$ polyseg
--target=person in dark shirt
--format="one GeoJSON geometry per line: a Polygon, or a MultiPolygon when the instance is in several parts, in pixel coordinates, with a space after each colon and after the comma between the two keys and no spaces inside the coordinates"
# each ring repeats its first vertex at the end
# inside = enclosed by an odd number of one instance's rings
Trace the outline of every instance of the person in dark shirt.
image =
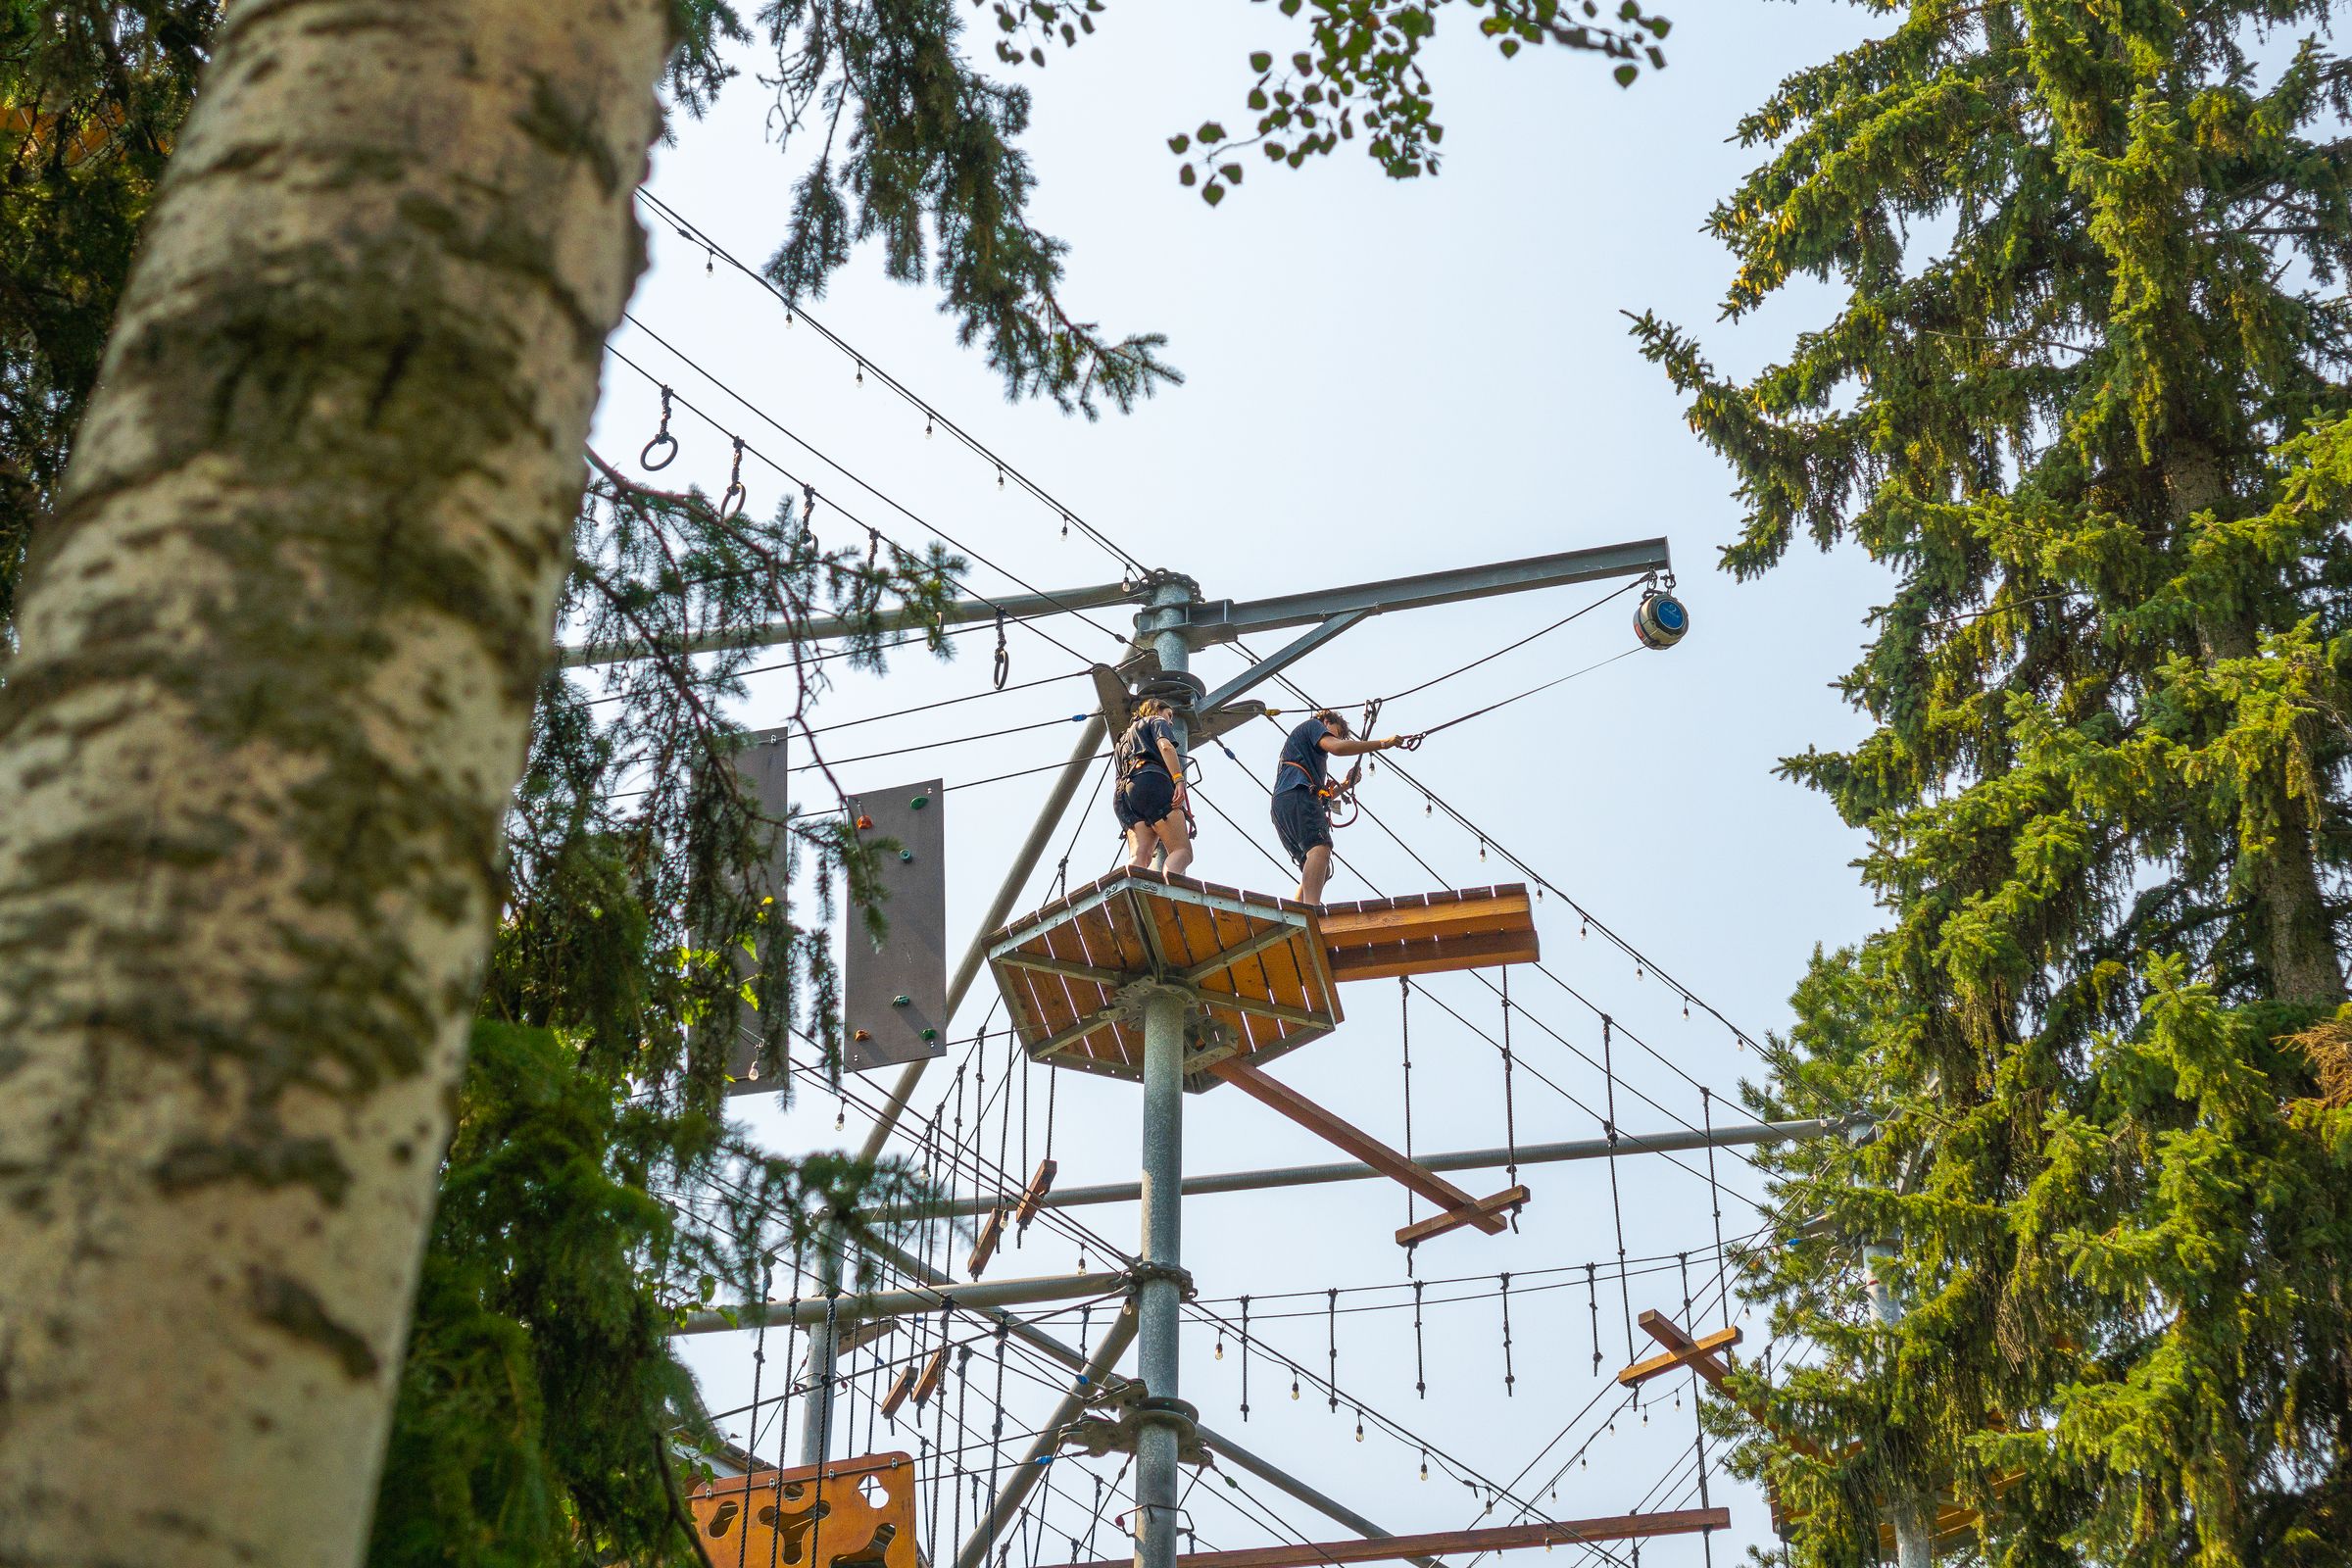
{"type": "Polygon", "coordinates": [[[1114,813],[1128,842],[1131,867],[1150,867],[1155,849],[1165,851],[1164,870],[1172,875],[1184,872],[1193,858],[1183,762],[1166,702],[1153,698],[1138,703],[1133,720],[1113,751],[1117,782],[1113,795],[1114,813]]]}
{"type": "Polygon", "coordinates": [[[1329,814],[1329,760],[1392,749],[1403,744],[1403,736],[1365,740],[1350,738],[1348,720],[1327,709],[1292,729],[1282,749],[1271,803],[1272,819],[1284,846],[1302,870],[1295,898],[1305,904],[1319,904],[1329,874],[1332,841],[1329,814]]]}

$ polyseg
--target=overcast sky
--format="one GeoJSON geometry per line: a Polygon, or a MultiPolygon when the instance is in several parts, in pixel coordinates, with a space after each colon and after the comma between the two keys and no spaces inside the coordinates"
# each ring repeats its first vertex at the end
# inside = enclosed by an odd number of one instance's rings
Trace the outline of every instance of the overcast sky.
{"type": "MultiPolygon", "coordinates": [[[[1847,6],[1674,3],[1669,68],[1621,92],[1599,61],[1544,50],[1503,64],[1475,36],[1475,11],[1449,8],[1430,62],[1446,134],[1441,177],[1394,184],[1349,147],[1296,173],[1251,161],[1245,186],[1215,212],[1179,186],[1165,137],[1212,116],[1239,124],[1249,50],[1298,46],[1272,6],[1113,0],[1091,42],[1032,73],[1039,220],[1070,243],[1068,302],[1111,331],[1163,330],[1187,384],[1099,424],[1005,400],[978,352],[958,348],[928,288],[890,284],[865,253],[814,307],[819,318],[1146,563],[1195,575],[1209,598],[1253,598],[1664,534],[1694,627],[1673,651],[1640,653],[1434,740],[1410,765],[1447,799],[1750,1034],[1785,1026],[1788,995],[1814,945],[1852,942],[1876,919],[1849,864],[1862,847],[1820,799],[1773,777],[1776,760],[1862,732],[1829,685],[1850,666],[1886,581],[1852,554],[1800,553],[1766,582],[1737,586],[1712,564],[1740,521],[1728,471],[1691,438],[1664,377],[1636,355],[1621,312],[1652,309],[1700,332],[1719,366],[1751,371],[1827,315],[1832,293],[1808,285],[1735,328],[1716,319],[1730,263],[1700,229],[1708,211],[1761,156],[1726,139],[1782,76],[1866,35],[1872,19],[1847,6]]],[[[1582,1264],[1613,1268],[1619,1243],[1605,1163],[1530,1166],[1534,1198],[1517,1235],[1457,1234],[1420,1250],[1424,1279],[1511,1273],[1514,1393],[1507,1398],[1494,1282],[1428,1289],[1425,1398],[1416,1396],[1411,1317],[1404,1293],[1344,1295],[1336,1321],[1341,1411],[1253,1360],[1249,1423],[1238,1414],[1240,1355],[1189,1327],[1184,1391],[1209,1421],[1398,1532],[1505,1522],[1380,1424],[1355,1446],[1355,1402],[1505,1483],[1563,1432],[1522,1494],[1591,1436],[1627,1340],[1617,1292],[1600,1290],[1598,1374],[1582,1264]]],[[[658,227],[634,315],[761,411],[752,415],[636,328],[614,345],[766,455],[908,544],[936,525],[1041,588],[1115,581],[1119,564],[945,436],[742,277],[658,227]]],[[[1400,1190],[1364,1183],[1191,1200],[1184,1249],[1204,1305],[1231,1316],[1248,1293],[1268,1345],[1320,1370],[1328,1364],[1324,1290],[1402,1281],[1400,1190]]],[[[1720,1025],[1548,900],[1538,913],[1548,967],[1620,1021],[1618,1118],[1634,1132],[1701,1120],[1697,1080],[1728,1101],[1758,1064],[1720,1025]]],[[[653,190],[748,262],[778,243],[799,153],[765,135],[767,99],[750,74],[657,157],[653,190]]],[[[853,788],[972,779],[1062,760],[1074,723],[955,746],[946,741],[1081,712],[1087,684],[1069,679],[828,736],[835,759],[922,745],[938,749],[844,765],[853,788]]],[[[1398,691],[1537,629],[1607,590],[1586,586],[1372,619],[1315,654],[1298,678],[1327,703],[1398,691]]],[[[1416,1149],[1501,1145],[1506,1111],[1498,1053],[1436,1004],[1495,1034],[1494,996],[1460,974],[1413,1008],[1416,1149]]],[[[1596,1014],[1546,978],[1517,972],[1515,1135],[1523,1144],[1594,1136],[1608,1088],[1576,1050],[1600,1054],[1596,1014]]],[[[1616,1169],[1627,1252],[1666,1262],[1633,1282],[1629,1306],[1681,1312],[1680,1251],[1712,1292],[1714,1224],[1702,1160],[1625,1156],[1616,1169]]],[[[1343,1028],[1280,1063],[1279,1077],[1395,1143],[1404,1137],[1396,988],[1350,987],[1343,1028]]],[[[1692,1444],[1689,1393],[1668,1379],[1647,1421],[1624,1413],[1540,1503],[1562,1519],[1683,1502],[1689,1480],[1652,1494],[1692,1444]]],[[[1421,729],[1631,647],[1630,596],[1475,672],[1391,706],[1383,727],[1421,729]]],[[[1280,737],[1260,724],[1202,757],[1201,789],[1249,837],[1204,808],[1197,875],[1280,892],[1261,788],[1280,737]]],[[[946,796],[953,944],[965,940],[1050,782],[1041,774],[946,796]]],[[[1057,1086],[1053,1149],[1065,1186],[1134,1179],[1139,1093],[1085,1078],[1057,1086]]],[[[1187,1169],[1210,1171],[1340,1157],[1254,1102],[1223,1089],[1188,1102],[1187,1169]]],[[[830,724],[987,688],[988,637],[948,666],[902,657],[886,679],[845,677],[818,716],[830,724]]],[[[1513,873],[1385,770],[1365,798],[1451,886],[1504,881],[1513,873]]],[[[1333,899],[1426,889],[1434,879],[1369,823],[1343,832],[1333,899]]],[[[858,1145],[865,1119],[809,1094],[790,1111],[747,1101],[754,1125],[780,1150],[858,1145]]],[[[610,360],[597,443],[617,460],[653,433],[652,385],[610,360]]],[[[1186,1503],[1203,1549],[1275,1540],[1213,1476],[1186,1503]]],[[[714,1409],[750,1397],[750,1336],[696,1341],[689,1355],[714,1409]]],[[[1060,1562],[1087,1526],[1092,1481],[1060,1465],[1038,1561],[1060,1562]]],[[[1102,802],[1064,827],[1073,884],[1108,866],[1116,832],[1102,802]]],[[[681,413],[679,477],[724,486],[728,440],[681,413]]],[[[1040,1068],[1008,1132],[990,1122],[1015,1167],[1043,1153],[1048,1091],[1040,1068]]],[[[1060,1272],[1077,1262],[1078,1242],[1042,1225],[992,1275],[1060,1272]]],[[[1129,626],[1117,611],[1044,626],[1087,660],[1110,657],[1129,626]]],[[[1016,629],[1012,682],[1079,671],[1074,654],[1016,629]]],[[[1711,1496],[1733,1507],[1735,1546],[1771,1539],[1761,1496],[1721,1477],[1711,1496]]],[[[1756,1172],[1723,1154],[1725,1234],[1752,1231],[1756,1172]]],[[[1051,1397],[1014,1363],[1006,1431],[1026,1434],[1051,1397]]],[[[1132,1250],[1133,1207],[1074,1209],[1070,1219],[1132,1250]]],[[[755,677],[747,722],[776,723],[790,699],[778,675],[755,677]]],[[[984,1429],[995,1364],[975,1356],[966,1418],[984,1429]]],[[[755,457],[744,476],[761,512],[788,486],[755,457]]],[[[1700,1563],[1695,1539],[1646,1546],[1652,1564],[1700,1563]]],[[[1298,1505],[1279,1506],[1307,1540],[1346,1534],[1298,1505]]],[[[953,1032],[976,1032],[994,997],[984,977],[953,1032]]],[[[916,1101],[926,1115],[954,1077],[935,1068],[916,1101]]],[[[820,507],[819,535],[841,543],[858,531],[820,507]]],[[[1220,650],[1199,666],[1212,680],[1238,666],[1220,650]]],[[[975,590],[1006,592],[1004,575],[975,568],[975,590]]],[[[1123,1555],[1106,1517],[1097,1552],[1123,1555]]]]}

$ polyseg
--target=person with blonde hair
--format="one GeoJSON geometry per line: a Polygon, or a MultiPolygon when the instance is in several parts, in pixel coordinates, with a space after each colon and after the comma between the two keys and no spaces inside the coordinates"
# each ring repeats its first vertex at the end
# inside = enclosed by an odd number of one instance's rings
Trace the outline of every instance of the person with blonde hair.
{"type": "Polygon", "coordinates": [[[1193,858],[1183,754],[1177,743],[1170,705],[1159,698],[1146,698],[1135,706],[1133,720],[1114,748],[1114,813],[1127,839],[1130,868],[1150,867],[1155,850],[1165,852],[1163,870],[1172,875],[1184,872],[1193,858]]]}

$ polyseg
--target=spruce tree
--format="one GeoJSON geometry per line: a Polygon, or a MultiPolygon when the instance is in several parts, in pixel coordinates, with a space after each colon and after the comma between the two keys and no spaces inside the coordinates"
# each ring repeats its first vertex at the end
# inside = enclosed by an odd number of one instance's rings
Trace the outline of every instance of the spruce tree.
{"type": "Polygon", "coordinates": [[[1860,545],[1894,580],[1844,693],[1877,726],[1850,752],[1810,751],[1784,765],[1870,838],[1860,868],[1890,923],[1857,949],[1817,956],[1794,999],[1798,1022],[1755,1106],[1768,1114],[1866,1113],[1873,1128],[1775,1155],[1784,1240],[1757,1283],[1776,1329],[1823,1350],[1801,1371],[1751,1363],[1725,1423],[1746,1436],[1739,1460],[1773,1486],[1798,1563],[1870,1562],[1895,1524],[2002,1563],[2341,1563],[2352,1517],[2352,1111],[2343,1082],[2347,699],[2352,697],[2352,389],[2347,389],[2351,66],[2327,46],[2328,3],[2106,7],[2066,0],[1927,0],[1886,10],[1888,33],[1790,78],[1739,130],[1768,156],[1710,220],[1739,264],[1724,309],[1735,319],[1806,274],[1845,290],[1837,312],[1752,380],[1720,377],[1689,332],[1644,316],[1637,336],[1690,399],[1691,428],[1735,468],[1747,523],[1724,564],[1741,578],[1765,575],[1797,538],[1860,545]],[[1869,1310],[1873,1279],[1908,1311],[1893,1329],[1869,1310]]]}

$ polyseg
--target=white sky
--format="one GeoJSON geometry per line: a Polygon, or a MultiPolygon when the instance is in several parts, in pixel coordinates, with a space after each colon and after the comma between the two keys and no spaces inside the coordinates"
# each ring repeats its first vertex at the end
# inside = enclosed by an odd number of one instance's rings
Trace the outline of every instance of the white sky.
{"type": "MultiPolygon", "coordinates": [[[[1434,741],[1410,766],[1751,1034],[1778,1027],[1812,945],[1855,940],[1874,920],[1848,863],[1862,847],[1820,799],[1771,776],[1776,759],[1862,732],[1828,685],[1855,662],[1862,613],[1887,587],[1857,556],[1799,553],[1764,584],[1738,587],[1711,564],[1740,522],[1728,471],[1689,434],[1665,378],[1636,355],[1619,311],[1651,308],[1701,332],[1719,366],[1750,371],[1828,313],[1829,292],[1808,285],[1736,329],[1715,319],[1730,262],[1699,225],[1759,155],[1725,139],[1781,76],[1863,36],[1869,18],[1843,6],[1671,5],[1670,69],[1622,93],[1596,60],[1543,51],[1503,65],[1475,37],[1473,10],[1449,9],[1431,62],[1446,134],[1442,177],[1392,184],[1350,147],[1297,173],[1251,160],[1244,188],[1213,213],[1176,183],[1164,137],[1212,116],[1237,125],[1249,49],[1297,46],[1272,7],[1116,0],[1086,46],[1033,73],[1039,220],[1070,243],[1068,300],[1114,330],[1163,329],[1188,384],[1101,424],[1004,401],[978,352],[958,349],[930,290],[888,284],[870,252],[840,278],[818,318],[1147,562],[1196,575],[1209,598],[1247,598],[1667,534],[1694,628],[1680,648],[1637,656],[1434,741]]],[[[1513,1272],[1515,1396],[1505,1399],[1494,1294],[1427,1311],[1428,1398],[1415,1398],[1409,1313],[1341,1316],[1339,1383],[1486,1475],[1507,1482],[1624,1361],[1620,1303],[1604,1286],[1597,1377],[1584,1288],[1543,1291],[1544,1272],[1616,1255],[1605,1164],[1528,1167],[1534,1199],[1518,1235],[1459,1234],[1421,1249],[1424,1278],[1513,1272]]],[[[903,504],[1044,588],[1102,583],[1119,567],[910,411],[742,278],[659,229],[634,314],[782,424],[903,504]]],[[[1323,1366],[1322,1290],[1401,1281],[1401,1192],[1371,1183],[1190,1200],[1184,1250],[1203,1299],[1311,1290],[1313,1299],[1256,1307],[1268,1344],[1323,1366]]],[[[1189,1329],[1183,1393],[1215,1425],[1397,1532],[1505,1522],[1377,1429],[1356,1447],[1352,1406],[1289,1400],[1287,1377],[1254,1362],[1249,1424],[1237,1414],[1239,1356],[1189,1329]]],[[[763,140],[764,92],[748,78],[656,158],[655,191],[752,263],[780,238],[797,161],[763,140]]],[[[1298,678],[1326,702],[1396,691],[1558,618],[1612,584],[1375,618],[1309,658],[1298,678]]],[[[1549,965],[1719,1097],[1758,1065],[1716,1025],[1547,902],[1538,914],[1549,965]]],[[[1287,1082],[1393,1142],[1402,1141],[1396,989],[1350,987],[1347,1024],[1274,1069],[1287,1082]]],[[[1593,1013],[1533,972],[1516,975],[1519,1141],[1593,1137],[1595,1118],[1531,1075],[1596,1106],[1602,1078],[1533,1020],[1598,1054],[1593,1013]]],[[[1428,1004],[1415,1005],[1414,1145],[1423,1151],[1502,1143],[1501,1072],[1494,1050],[1428,1004]]],[[[1541,1504],[1562,1518],[1626,1511],[1690,1449],[1691,1413],[1669,1379],[1649,1426],[1624,1417],[1541,1504]]],[[[1382,727],[1420,729],[1627,647],[1631,597],[1492,665],[1392,708],[1382,727]]],[[[952,941],[966,938],[1050,782],[1042,775],[947,796],[952,941]]],[[[1059,1087],[1054,1147],[1064,1186],[1134,1179],[1138,1092],[1071,1075],[1059,1087]]],[[[924,533],[626,326],[615,344],[760,449],[910,544],[924,533]]],[[[1319,1162],[1339,1154],[1226,1089],[1188,1101],[1188,1170],[1319,1162]]],[[[1619,1163],[1630,1253],[1704,1252],[1713,1239],[1704,1180],[1651,1156],[1619,1163]]],[[[843,732],[833,757],[930,743],[1082,710],[1076,679],[843,732]]],[[[843,767],[853,788],[974,778],[1063,759],[1074,725],[843,767]]],[[[902,657],[886,679],[844,678],[820,723],[985,689],[989,639],[975,635],[952,666],[902,657]]],[[[1384,771],[1366,797],[1455,886],[1511,875],[1384,771]]],[[[1621,1040],[1621,1124],[1634,1132],[1699,1120],[1698,1093],[1660,1061],[1621,1040]]],[[[780,1150],[858,1145],[863,1122],[809,1095],[789,1112],[747,1102],[755,1126],[780,1150]]],[[[656,397],[642,377],[611,361],[597,445],[621,462],[651,435],[656,397]]],[[[1269,862],[1206,809],[1196,875],[1287,893],[1269,862]]],[[[749,1399],[751,1339],[722,1335],[688,1350],[713,1409],[749,1399]]],[[[1430,883],[1369,823],[1342,833],[1341,849],[1387,892],[1430,883]]],[[[1261,790],[1210,749],[1202,791],[1268,845],[1261,790]]],[[[1210,1479],[1188,1501],[1202,1548],[1263,1544],[1210,1479]]],[[[681,413],[682,459],[662,478],[725,485],[727,441],[681,413]]],[[[1719,1476],[1735,1526],[1717,1560],[1771,1538],[1761,1495],[1719,1476]]],[[[993,1277],[1072,1267],[1073,1246],[1042,1224],[993,1277]]],[[[1074,884],[1107,867],[1115,831],[1101,802],[1075,837],[1074,884]]],[[[1069,654],[1015,631],[1014,682],[1078,668],[1069,654]]],[[[1497,1028],[1494,997],[1466,974],[1430,985],[1482,1029],[1497,1028]]],[[[1061,1562],[1086,1518],[1055,1499],[1040,1562],[1061,1562]]],[[[1015,1370],[1006,1431],[1026,1434],[1051,1401],[1015,1370]]],[[[780,676],[756,677],[747,722],[775,723],[790,701],[780,676]]],[[[1278,737],[1263,724],[1234,738],[1245,770],[1267,776],[1278,737]]],[[[1071,1217],[1132,1249],[1134,1208],[1101,1207],[1071,1217]]],[[[1635,1288],[1631,1306],[1681,1310],[1673,1265],[1635,1288]]],[[[1115,647],[1101,629],[1050,623],[1090,659],[1115,647]]],[[[1700,1563],[1696,1539],[1645,1546],[1652,1564],[1700,1563]]],[[[994,1365],[976,1355],[967,1417],[981,1424],[994,1365]]],[[[771,508],[785,482],[752,461],[751,505],[771,508]]],[[[1347,1534],[1298,1505],[1280,1505],[1309,1540],[1347,1534]]],[[[1045,1082],[1031,1086],[1030,1160],[1043,1152],[1045,1082]]],[[[992,997],[984,976],[955,1032],[977,1029],[992,997]]],[[[1755,1172],[1721,1155],[1727,1186],[1754,1194],[1755,1172]]],[[[1752,1210],[1726,1197],[1726,1234],[1752,1229],[1752,1210]]],[[[916,1102],[926,1113],[954,1076],[936,1068],[916,1102]]],[[[1229,649],[1200,661],[1211,681],[1237,666],[1229,649]]],[[[820,509],[819,534],[838,543],[855,531],[820,509]]],[[[1065,1463],[1055,1484],[1091,1498],[1090,1484],[1065,1463]]],[[[1331,898],[1372,891],[1342,872],[1331,898]]],[[[1106,1518],[1098,1552],[1123,1554],[1106,1518]]]]}

